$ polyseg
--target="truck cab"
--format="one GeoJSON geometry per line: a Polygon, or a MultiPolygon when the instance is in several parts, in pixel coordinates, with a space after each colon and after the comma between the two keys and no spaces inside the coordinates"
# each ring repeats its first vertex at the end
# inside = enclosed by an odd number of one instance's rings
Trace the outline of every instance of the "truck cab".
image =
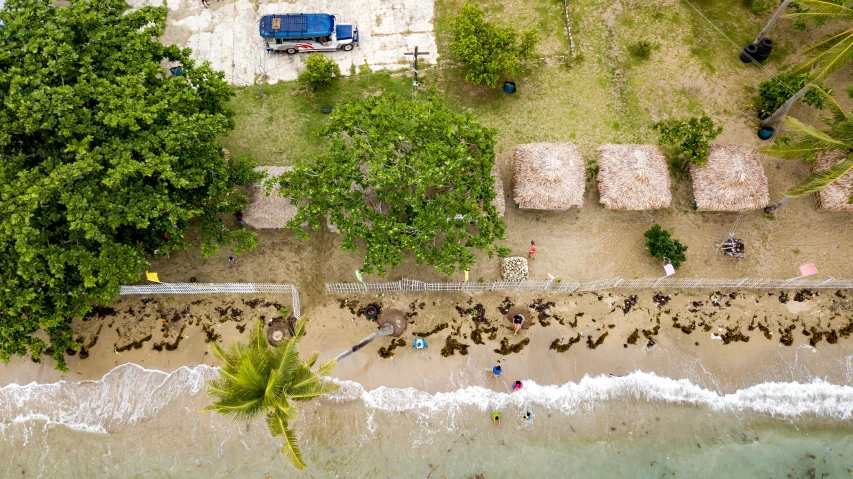
{"type": "Polygon", "coordinates": [[[295,54],[301,52],[322,52],[342,50],[350,51],[359,43],[358,29],[351,24],[339,23],[334,15],[323,13],[315,14],[298,14],[264,15],[259,22],[259,32],[265,44],[267,51],[280,51],[290,54],[295,54]]]}

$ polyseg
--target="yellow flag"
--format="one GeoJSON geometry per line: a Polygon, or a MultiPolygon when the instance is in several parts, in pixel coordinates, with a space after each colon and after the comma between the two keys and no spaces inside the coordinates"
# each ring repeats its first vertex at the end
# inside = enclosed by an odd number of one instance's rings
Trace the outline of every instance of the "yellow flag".
{"type": "Polygon", "coordinates": [[[463,270],[464,272],[465,277],[464,281],[467,282],[469,279],[469,271],[467,270],[463,270]]]}
{"type": "Polygon", "coordinates": [[[358,281],[363,283],[363,280],[361,272],[358,270],[355,271],[356,278],[357,276],[358,281]]]}
{"type": "Polygon", "coordinates": [[[146,279],[153,282],[159,283],[161,282],[158,277],[158,273],[154,272],[150,272],[146,270],[145,275],[146,273],[146,279]]]}

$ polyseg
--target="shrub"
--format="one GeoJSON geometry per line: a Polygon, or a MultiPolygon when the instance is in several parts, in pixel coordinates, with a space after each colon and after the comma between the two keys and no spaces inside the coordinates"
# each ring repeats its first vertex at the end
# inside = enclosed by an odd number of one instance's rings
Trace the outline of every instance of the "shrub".
{"type": "Polygon", "coordinates": [[[754,13],[760,13],[769,9],[775,6],[775,2],[772,0],[742,0],[742,4],[749,9],[754,13]]]}
{"type": "Polygon", "coordinates": [[[649,58],[651,53],[652,47],[651,43],[645,40],[641,40],[633,43],[628,46],[628,51],[631,56],[639,60],[645,60],[649,58]]]}
{"type": "Polygon", "coordinates": [[[340,70],[338,64],[331,58],[321,54],[310,54],[304,63],[305,69],[298,75],[298,81],[306,84],[315,89],[327,86],[331,83],[334,78],[340,77],[340,70]]]}
{"type": "Polygon", "coordinates": [[[452,33],[451,52],[466,68],[465,79],[476,85],[487,85],[495,87],[501,75],[512,75],[518,71],[519,62],[531,57],[538,39],[534,30],[520,32],[511,27],[498,25],[485,20],[482,8],[477,4],[465,3],[462,7],[460,13],[453,18],[451,24],[452,33]]]}
{"type": "Polygon", "coordinates": [[[646,245],[652,257],[662,260],[669,260],[674,268],[678,269],[682,263],[686,261],[686,257],[685,252],[689,249],[677,240],[672,240],[670,231],[662,229],[659,225],[655,224],[644,233],[646,240],[646,245]]]}
{"type": "Polygon", "coordinates": [[[712,119],[704,114],[700,117],[693,117],[679,120],[673,119],[663,120],[650,126],[660,133],[659,144],[666,149],[668,154],[675,162],[679,166],[683,168],[688,162],[703,166],[707,161],[709,143],[721,133],[723,129],[714,123],[712,119]]]}
{"type": "MultiPolygon", "coordinates": [[[[809,77],[807,73],[802,74],[784,73],[759,84],[759,91],[756,100],[756,111],[759,118],[765,118],[773,113],[780,107],[795,93],[807,84],[809,77]]],[[[802,101],[807,104],[816,108],[821,109],[825,108],[824,99],[815,89],[811,89],[803,96],[802,101]]],[[[820,84],[816,84],[831,96],[832,90],[820,84]]]]}

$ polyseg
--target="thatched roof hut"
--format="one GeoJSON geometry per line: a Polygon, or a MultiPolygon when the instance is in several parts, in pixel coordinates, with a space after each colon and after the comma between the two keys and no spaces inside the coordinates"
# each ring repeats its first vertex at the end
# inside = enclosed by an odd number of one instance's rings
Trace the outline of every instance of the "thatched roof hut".
{"type": "Polygon", "coordinates": [[[494,187],[495,197],[492,203],[496,209],[500,218],[504,217],[505,213],[505,203],[506,203],[503,179],[496,164],[491,171],[491,175],[494,181],[494,187]]]}
{"type": "Polygon", "coordinates": [[[708,163],[703,166],[691,165],[690,170],[695,202],[697,210],[710,211],[744,211],[764,208],[770,203],[768,183],[759,153],[754,147],[743,145],[718,145],[714,144],[709,146],[708,163]]]}
{"type": "MultiPolygon", "coordinates": [[[[853,193],[853,171],[849,171],[832,183],[819,190],[815,195],[817,205],[819,209],[835,211],[853,211],[853,204],[847,203],[853,193]]],[[[813,171],[818,172],[828,169],[840,160],[848,155],[844,151],[834,151],[822,152],[817,154],[813,165],[813,171]]]]}
{"type": "Polygon", "coordinates": [[[579,149],[575,145],[566,143],[535,143],[516,146],[513,157],[514,190],[513,195],[515,202],[522,208],[550,210],[564,210],[574,207],[581,207],[583,203],[585,180],[585,166],[579,149]]]}
{"type": "Polygon", "coordinates": [[[288,199],[281,197],[278,193],[278,186],[273,187],[269,196],[266,195],[265,184],[272,181],[285,172],[292,171],[293,167],[265,166],[255,167],[255,171],[266,172],[268,176],[262,183],[251,186],[247,193],[249,204],[243,212],[243,219],[246,225],[259,229],[283,228],[286,222],[295,217],[297,213],[297,207],[288,199]]]}
{"type": "Polygon", "coordinates": [[[667,162],[662,150],[656,146],[631,144],[625,145],[608,144],[599,147],[597,163],[599,171],[597,176],[601,203],[605,208],[615,210],[650,210],[667,208],[671,205],[670,178],[667,162]]]}

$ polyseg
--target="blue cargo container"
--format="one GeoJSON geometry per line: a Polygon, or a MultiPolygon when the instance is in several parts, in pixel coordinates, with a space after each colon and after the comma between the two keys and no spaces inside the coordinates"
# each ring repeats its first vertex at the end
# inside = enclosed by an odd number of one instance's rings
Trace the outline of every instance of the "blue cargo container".
{"type": "Polygon", "coordinates": [[[289,39],[319,37],[326,37],[332,34],[335,29],[335,21],[334,16],[327,14],[285,14],[281,15],[264,15],[261,19],[259,25],[260,37],[267,39],[289,39]]]}

